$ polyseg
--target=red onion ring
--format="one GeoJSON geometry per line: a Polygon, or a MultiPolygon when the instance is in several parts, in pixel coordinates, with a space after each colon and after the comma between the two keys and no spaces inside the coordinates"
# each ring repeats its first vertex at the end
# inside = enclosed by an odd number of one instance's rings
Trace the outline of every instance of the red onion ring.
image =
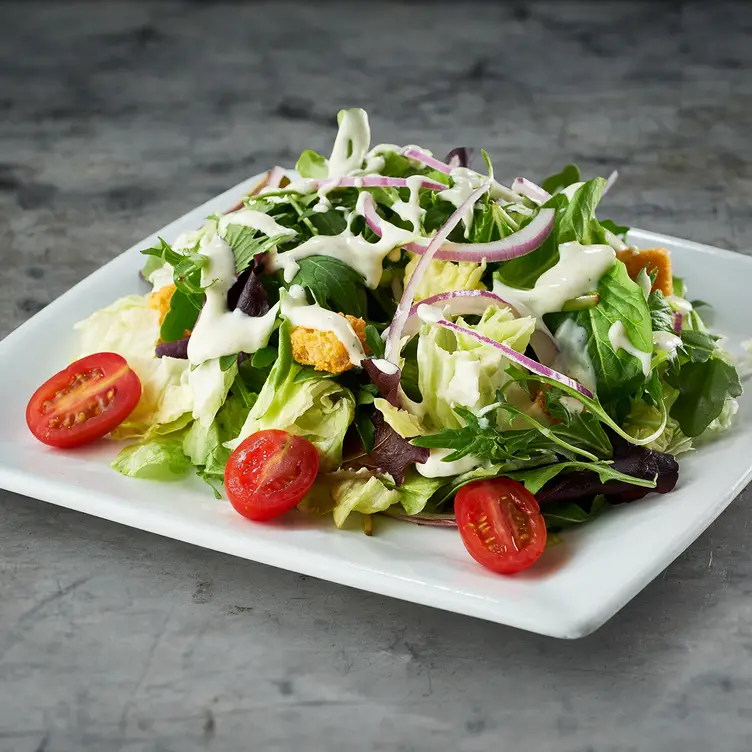
{"type": "Polygon", "coordinates": [[[449,165],[418,149],[408,148],[403,152],[403,156],[422,163],[432,168],[445,174],[450,174],[452,167],[449,165]]]}
{"type": "Polygon", "coordinates": [[[603,191],[602,196],[605,196],[610,189],[616,181],[618,177],[618,171],[614,170],[609,176],[606,181],[603,191]]]}
{"type": "MultiPolygon", "coordinates": [[[[303,187],[311,192],[319,190],[323,188],[331,190],[346,187],[365,188],[388,187],[409,187],[410,183],[408,178],[395,178],[376,175],[370,175],[359,177],[344,177],[328,179],[306,179],[290,185],[294,192],[296,186],[303,187]]],[[[420,176],[415,176],[420,178],[422,188],[439,191],[447,189],[448,185],[420,176]]]]}
{"type": "Polygon", "coordinates": [[[675,311],[673,314],[673,325],[674,331],[677,335],[682,333],[683,325],[683,316],[681,312],[675,311]]]}

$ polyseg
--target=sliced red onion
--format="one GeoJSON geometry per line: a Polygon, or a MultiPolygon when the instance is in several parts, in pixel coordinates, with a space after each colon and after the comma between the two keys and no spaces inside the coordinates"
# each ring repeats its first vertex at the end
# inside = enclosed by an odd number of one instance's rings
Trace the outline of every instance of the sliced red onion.
{"type": "Polygon", "coordinates": [[[276,189],[280,187],[281,180],[285,177],[285,169],[279,166],[275,166],[269,173],[268,179],[266,187],[270,189],[276,189]]]}
{"type": "Polygon", "coordinates": [[[538,204],[543,204],[551,198],[552,195],[536,184],[524,177],[516,177],[511,185],[511,190],[527,197],[538,204]]]}
{"type": "Polygon", "coordinates": [[[409,515],[405,512],[394,507],[390,507],[383,513],[388,516],[398,520],[415,524],[427,526],[444,527],[457,527],[456,519],[454,514],[426,513],[420,513],[413,515],[409,515]]]}
{"type": "MultiPolygon", "coordinates": [[[[489,262],[504,261],[524,255],[538,248],[547,238],[554,226],[555,209],[541,209],[536,217],[527,225],[519,231],[499,240],[488,243],[479,243],[463,244],[445,241],[433,256],[436,260],[449,261],[467,261],[479,263],[485,260],[489,262]]],[[[373,199],[369,196],[363,201],[363,212],[367,225],[377,236],[382,237],[385,221],[379,216],[373,199]]],[[[420,255],[425,254],[433,238],[405,244],[403,248],[420,255]]]]}
{"type": "Polygon", "coordinates": [[[409,158],[422,163],[432,168],[445,174],[449,174],[453,170],[451,166],[418,149],[412,148],[408,148],[403,153],[403,155],[409,158]]]}
{"type": "Polygon", "coordinates": [[[467,315],[481,315],[491,306],[507,307],[511,309],[515,316],[519,318],[519,312],[508,302],[491,292],[483,290],[461,290],[437,294],[424,299],[412,306],[402,333],[402,337],[412,337],[417,334],[422,323],[418,315],[418,308],[422,305],[436,306],[442,309],[444,313],[452,316],[467,315]]]}
{"type": "Polygon", "coordinates": [[[400,352],[400,343],[404,327],[409,315],[419,283],[430,264],[434,256],[453,229],[457,226],[466,214],[490,187],[490,180],[473,191],[470,195],[452,214],[430,241],[409,280],[406,285],[394,316],[388,330],[385,347],[385,358],[393,363],[398,363],[400,352]]]}
{"type": "Polygon", "coordinates": [[[460,326],[443,318],[439,318],[432,323],[462,334],[501,351],[511,361],[537,375],[552,379],[577,391],[588,398],[594,398],[593,393],[577,381],[549,367],[535,361],[507,346],[483,335],[472,329],[460,326]]]}
{"type": "Polygon", "coordinates": [[[683,316],[681,312],[675,311],[673,314],[673,327],[676,334],[681,334],[683,327],[683,316]]]}
{"type": "Polygon", "coordinates": [[[606,181],[603,191],[603,196],[605,196],[610,189],[614,184],[618,178],[618,171],[614,170],[609,176],[606,181]]]}

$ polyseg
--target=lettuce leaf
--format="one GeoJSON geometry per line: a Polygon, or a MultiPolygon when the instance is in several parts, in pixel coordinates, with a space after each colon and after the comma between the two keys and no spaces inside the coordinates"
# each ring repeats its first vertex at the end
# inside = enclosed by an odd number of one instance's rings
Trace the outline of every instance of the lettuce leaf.
{"type": "Polygon", "coordinates": [[[407,514],[412,515],[422,512],[428,502],[437,491],[447,484],[447,478],[428,478],[421,475],[416,470],[409,470],[402,485],[397,488],[400,502],[407,514]]]}
{"type": "MultiPolygon", "coordinates": [[[[476,411],[494,402],[496,398],[496,390],[509,380],[505,370],[507,362],[501,352],[441,328],[424,325],[421,330],[417,351],[419,374],[418,385],[424,400],[415,407],[427,429],[460,428],[461,423],[454,411],[457,405],[476,411]]],[[[492,308],[486,310],[479,323],[472,328],[521,352],[525,351],[535,327],[535,320],[529,317],[515,318],[508,309],[492,308]]],[[[532,402],[519,392],[520,399],[524,396],[528,407],[532,402]]]]}
{"type": "MultiPolygon", "coordinates": [[[[456,290],[486,290],[485,286],[481,280],[486,268],[486,263],[460,262],[433,260],[418,285],[415,295],[416,302],[433,295],[456,290]]],[[[406,284],[417,266],[421,256],[417,254],[410,254],[410,260],[405,268],[404,284],[406,284]]]]}
{"type": "Polygon", "coordinates": [[[400,492],[393,487],[389,487],[381,480],[374,476],[367,477],[355,474],[343,475],[331,485],[331,494],[334,501],[333,517],[335,524],[338,528],[343,527],[348,516],[353,512],[359,512],[365,514],[372,514],[383,511],[400,501],[400,492]]]}
{"type": "Polygon", "coordinates": [[[191,467],[191,460],[183,453],[183,443],[181,437],[174,436],[158,437],[145,442],[131,445],[122,449],[111,464],[113,468],[124,475],[135,478],[162,481],[176,480],[183,476],[191,467]]]}
{"type": "Polygon", "coordinates": [[[317,447],[321,456],[322,471],[337,467],[341,462],[344,436],[354,416],[355,399],[352,393],[332,379],[310,369],[305,370],[293,360],[290,339],[290,325],[286,322],[280,327],[278,356],[238,436],[228,443],[230,448],[234,448],[249,435],[261,430],[274,428],[305,437],[317,447]],[[306,378],[299,378],[304,373],[306,378]]]}

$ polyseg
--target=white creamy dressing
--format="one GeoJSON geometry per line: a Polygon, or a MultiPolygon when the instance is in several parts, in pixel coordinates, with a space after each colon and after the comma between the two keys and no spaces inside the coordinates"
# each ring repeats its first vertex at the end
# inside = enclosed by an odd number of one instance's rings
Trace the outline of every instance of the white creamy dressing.
{"type": "Polygon", "coordinates": [[[560,258],[558,263],[540,276],[531,290],[523,290],[507,286],[498,280],[494,281],[493,292],[519,309],[522,314],[535,316],[538,324],[545,313],[561,311],[565,302],[593,290],[603,275],[613,266],[615,259],[615,250],[607,245],[582,245],[576,241],[559,245],[560,258]]]}
{"type": "Polygon", "coordinates": [[[394,203],[391,208],[401,219],[410,223],[416,233],[420,232],[422,218],[426,211],[421,208],[419,192],[424,180],[422,176],[416,175],[406,179],[410,192],[409,198],[407,202],[401,200],[394,203]]]}
{"type": "MultiPolygon", "coordinates": [[[[439,192],[438,195],[441,199],[450,203],[456,207],[460,207],[483,182],[482,176],[478,173],[466,167],[456,167],[451,170],[450,175],[455,185],[439,192]]],[[[462,220],[466,230],[466,233],[470,231],[473,219],[474,206],[470,206],[463,215],[462,220]]]]}
{"type": "Polygon", "coordinates": [[[332,332],[345,348],[351,363],[358,366],[365,357],[363,347],[352,326],[346,318],[335,312],[323,308],[317,304],[308,304],[304,288],[299,285],[292,285],[288,294],[283,294],[281,302],[281,314],[293,325],[321,331],[332,332]]]}
{"type": "Polygon", "coordinates": [[[641,364],[643,373],[646,377],[650,374],[652,357],[652,353],[643,351],[634,346],[628,336],[624,325],[622,321],[616,321],[609,329],[608,335],[610,343],[615,352],[622,349],[639,360],[641,364]]]}
{"type": "Polygon", "coordinates": [[[375,367],[383,373],[387,375],[392,375],[396,374],[399,370],[398,366],[391,362],[385,359],[375,358],[371,361],[375,367]]]}
{"type": "Polygon", "coordinates": [[[582,402],[575,398],[567,395],[560,397],[560,403],[568,410],[570,414],[578,414],[584,411],[584,406],[582,402]]]}
{"type": "MultiPolygon", "coordinates": [[[[266,266],[270,271],[283,270],[285,282],[291,282],[299,270],[298,260],[315,255],[322,255],[335,258],[350,266],[363,276],[368,287],[375,289],[378,285],[381,277],[383,259],[393,249],[415,239],[415,233],[397,227],[389,223],[384,223],[382,237],[375,243],[370,243],[364,239],[362,235],[354,235],[349,228],[349,221],[348,226],[343,233],[333,236],[315,236],[293,249],[280,253],[275,250],[268,254],[266,266]]],[[[364,192],[360,194],[354,214],[363,216],[363,200],[369,195],[364,192]]]]}
{"type": "Polygon", "coordinates": [[[652,282],[646,268],[641,269],[637,276],[636,281],[642,292],[645,300],[648,300],[652,287],[652,282]]]}
{"type": "Polygon", "coordinates": [[[218,233],[224,239],[227,229],[231,225],[239,225],[252,228],[261,232],[270,237],[274,237],[278,235],[283,235],[287,237],[293,237],[297,234],[294,230],[284,227],[276,222],[274,218],[265,213],[248,209],[243,209],[223,216],[219,221],[218,226],[218,233]]]}
{"type": "Polygon", "coordinates": [[[429,478],[447,477],[464,473],[474,469],[482,465],[483,461],[479,458],[473,455],[467,455],[461,459],[449,462],[444,462],[443,458],[450,454],[454,450],[446,449],[431,449],[429,459],[424,463],[416,463],[415,467],[422,476],[429,478]]]}
{"type": "Polygon", "coordinates": [[[209,428],[213,422],[216,414],[224,402],[229,386],[227,382],[227,376],[234,376],[236,370],[229,373],[222,372],[218,358],[205,361],[188,372],[188,383],[194,397],[193,410],[192,414],[194,419],[199,421],[203,427],[209,428]]]}
{"type": "Polygon", "coordinates": [[[191,364],[200,364],[207,360],[241,352],[253,353],[267,344],[275,323],[279,304],[272,307],[268,313],[260,317],[252,317],[237,309],[230,311],[227,306],[227,293],[236,278],[235,262],[231,247],[216,234],[206,242],[202,242],[201,253],[209,258],[209,262],[201,271],[202,286],[210,285],[206,290],[206,301],[190,338],[188,346],[188,358],[191,364]]]}
{"type": "Polygon", "coordinates": [[[170,264],[166,263],[161,267],[155,269],[148,278],[149,283],[153,284],[153,293],[167,286],[174,284],[174,269],[170,264]]]}
{"type": "Polygon", "coordinates": [[[596,374],[588,352],[587,344],[588,336],[587,331],[572,319],[568,318],[563,321],[556,332],[555,340],[559,353],[555,362],[553,368],[576,380],[592,392],[596,392],[596,374]]]}
{"type": "Polygon", "coordinates": [[[682,345],[682,339],[675,334],[664,331],[654,331],[652,334],[652,338],[654,349],[665,352],[672,358],[675,356],[677,349],[682,345]]]}
{"type": "Polygon", "coordinates": [[[328,164],[330,178],[342,177],[353,171],[360,170],[369,149],[371,136],[368,116],[365,110],[358,108],[340,111],[339,128],[328,164]]]}

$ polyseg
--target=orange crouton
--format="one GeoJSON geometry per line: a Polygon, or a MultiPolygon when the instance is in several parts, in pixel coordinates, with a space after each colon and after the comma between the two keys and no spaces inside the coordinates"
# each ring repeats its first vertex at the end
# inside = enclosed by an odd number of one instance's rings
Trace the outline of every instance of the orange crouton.
{"type": "Polygon", "coordinates": [[[158,311],[160,325],[163,321],[170,308],[171,299],[177,287],[173,284],[169,284],[151,293],[147,305],[150,308],[158,311]]]}
{"type": "MultiPolygon", "coordinates": [[[[353,367],[346,349],[333,332],[317,330],[299,326],[294,328],[291,334],[291,341],[293,358],[300,364],[314,366],[315,370],[324,371],[337,374],[348,370],[353,367]]],[[[361,343],[365,347],[365,320],[340,313],[339,315],[344,316],[350,324],[361,343]]]]}
{"type": "Polygon", "coordinates": [[[673,289],[671,260],[669,251],[661,247],[651,249],[639,250],[627,249],[616,253],[617,258],[624,263],[631,278],[636,279],[640,271],[644,268],[649,272],[656,272],[657,274],[652,290],[660,289],[664,295],[673,295],[673,289]]]}

